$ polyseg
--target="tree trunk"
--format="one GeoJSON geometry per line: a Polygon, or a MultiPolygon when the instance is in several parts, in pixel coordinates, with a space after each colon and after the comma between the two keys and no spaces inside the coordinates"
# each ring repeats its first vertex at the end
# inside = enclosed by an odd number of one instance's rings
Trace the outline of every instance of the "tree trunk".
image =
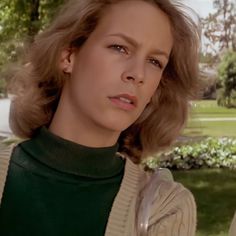
{"type": "Polygon", "coordinates": [[[28,31],[28,34],[30,38],[31,43],[32,42],[35,35],[38,33],[39,29],[39,12],[40,0],[31,0],[30,3],[30,23],[28,31]]]}

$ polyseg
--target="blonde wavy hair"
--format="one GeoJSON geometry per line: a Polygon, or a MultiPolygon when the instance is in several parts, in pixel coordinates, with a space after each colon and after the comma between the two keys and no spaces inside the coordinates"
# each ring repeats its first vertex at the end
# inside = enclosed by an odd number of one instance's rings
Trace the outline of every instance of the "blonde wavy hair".
{"type": "MultiPolygon", "coordinates": [[[[40,127],[49,125],[56,110],[60,96],[65,80],[65,75],[59,68],[59,60],[62,50],[69,47],[81,47],[98,23],[104,12],[108,9],[109,5],[119,3],[121,0],[71,0],[60,11],[58,15],[49,28],[35,37],[35,40],[28,51],[27,56],[21,69],[15,74],[12,86],[10,92],[15,95],[11,105],[10,120],[10,124],[13,131],[17,136],[24,138],[31,138],[40,127]]],[[[122,132],[119,138],[119,152],[129,156],[134,162],[139,163],[144,157],[162,150],[170,145],[178,136],[186,121],[189,107],[188,102],[196,96],[198,88],[198,62],[200,35],[198,24],[183,10],[183,6],[179,1],[163,0],[141,0],[155,5],[168,15],[171,22],[174,41],[173,47],[168,64],[164,71],[160,84],[150,103],[145,109],[137,121],[128,128],[122,132]]]]}

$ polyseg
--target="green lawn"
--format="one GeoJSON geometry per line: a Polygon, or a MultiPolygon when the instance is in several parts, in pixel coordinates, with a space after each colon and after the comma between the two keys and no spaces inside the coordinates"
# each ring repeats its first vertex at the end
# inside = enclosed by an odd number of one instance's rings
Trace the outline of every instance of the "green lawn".
{"type": "Polygon", "coordinates": [[[185,130],[184,131],[184,135],[191,136],[214,136],[218,137],[227,136],[231,136],[236,137],[236,120],[200,120],[205,118],[210,119],[236,118],[236,109],[229,109],[217,106],[216,101],[206,101],[198,101],[192,103],[192,111],[190,119],[185,130]]]}
{"type": "Polygon", "coordinates": [[[181,171],[173,171],[174,176],[177,181],[182,183],[191,190],[195,197],[198,209],[198,227],[197,236],[227,236],[231,220],[232,220],[234,212],[236,209],[236,171],[233,171],[221,169],[205,169],[201,170],[181,171]]]}
{"type": "Polygon", "coordinates": [[[203,100],[201,101],[196,101],[192,102],[192,112],[194,116],[199,117],[236,117],[236,109],[230,109],[218,106],[215,100],[203,100]]]}
{"type": "MultiPolygon", "coordinates": [[[[176,180],[182,183],[191,190],[195,197],[198,208],[198,229],[197,236],[227,236],[231,220],[236,209],[236,171],[223,169],[218,169],[214,170],[210,169],[204,169],[202,170],[180,171],[174,171],[174,175],[176,180]]],[[[219,119],[226,118],[236,118],[236,109],[229,109],[217,106],[216,101],[198,101],[192,103],[192,112],[191,117],[185,130],[184,131],[184,135],[191,136],[216,136],[214,137],[231,136],[236,137],[236,121],[216,120],[201,120],[207,118],[219,119]]]]}

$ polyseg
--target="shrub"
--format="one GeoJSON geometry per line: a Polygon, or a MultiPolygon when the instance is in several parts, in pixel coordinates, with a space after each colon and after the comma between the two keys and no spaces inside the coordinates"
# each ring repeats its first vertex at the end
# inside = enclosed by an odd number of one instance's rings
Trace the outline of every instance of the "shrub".
{"type": "Polygon", "coordinates": [[[222,106],[231,107],[236,107],[236,100],[235,96],[236,90],[236,52],[231,51],[227,51],[229,52],[226,52],[219,65],[218,72],[218,82],[219,86],[223,89],[219,92],[218,99],[218,104],[222,106]]]}
{"type": "Polygon", "coordinates": [[[164,167],[172,169],[188,169],[211,168],[225,168],[236,169],[236,139],[230,138],[214,138],[210,137],[196,143],[187,144],[175,147],[169,152],[149,158],[145,163],[151,168],[160,167],[164,167]]]}

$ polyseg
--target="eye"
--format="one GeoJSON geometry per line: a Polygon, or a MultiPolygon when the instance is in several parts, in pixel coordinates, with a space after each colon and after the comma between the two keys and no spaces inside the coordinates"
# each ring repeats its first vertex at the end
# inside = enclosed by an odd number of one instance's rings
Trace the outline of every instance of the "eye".
{"type": "Polygon", "coordinates": [[[164,66],[163,65],[158,59],[153,58],[149,58],[148,61],[156,67],[161,68],[159,69],[163,69],[164,66]]]}
{"type": "Polygon", "coordinates": [[[121,53],[123,53],[127,54],[128,52],[127,48],[124,46],[116,44],[114,44],[108,47],[110,48],[121,53]]]}

